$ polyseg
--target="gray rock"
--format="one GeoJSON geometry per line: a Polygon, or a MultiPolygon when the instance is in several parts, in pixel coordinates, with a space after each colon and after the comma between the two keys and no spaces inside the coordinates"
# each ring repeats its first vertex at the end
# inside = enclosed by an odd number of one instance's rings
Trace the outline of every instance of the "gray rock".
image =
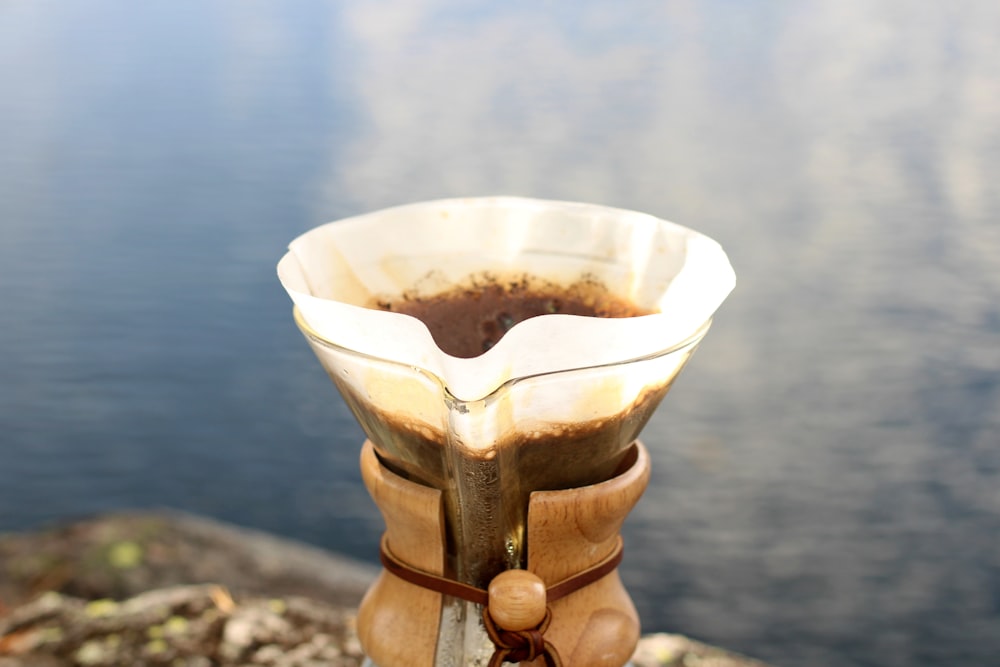
{"type": "Polygon", "coordinates": [[[305,596],[335,605],[356,605],[375,576],[377,568],[302,543],[200,517],[167,510],[161,511],[116,513],[74,522],[31,533],[0,535],[0,614],[4,604],[16,605],[50,589],[86,599],[108,597],[122,600],[149,590],[187,584],[215,583],[237,593],[282,596],[305,596]]]}
{"type": "MultiPolygon", "coordinates": [[[[166,667],[356,667],[363,655],[354,627],[356,605],[376,574],[376,569],[299,543],[197,517],[171,512],[111,514],[28,534],[0,536],[0,667],[166,667]]],[[[643,638],[633,660],[634,667],[767,667],[761,663],[676,635],[651,635],[643,638]]]]}

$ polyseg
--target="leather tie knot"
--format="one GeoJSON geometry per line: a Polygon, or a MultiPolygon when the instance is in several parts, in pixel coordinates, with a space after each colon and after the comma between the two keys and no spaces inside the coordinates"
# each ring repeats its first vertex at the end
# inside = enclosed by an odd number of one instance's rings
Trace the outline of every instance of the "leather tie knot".
{"type": "Polygon", "coordinates": [[[614,549],[601,561],[546,588],[539,578],[523,570],[509,570],[496,576],[490,585],[492,592],[470,585],[416,569],[398,560],[390,550],[384,535],[380,551],[381,562],[389,573],[417,586],[446,595],[456,597],[482,606],[484,627],[496,648],[487,667],[499,667],[504,663],[532,661],[543,657],[548,667],[563,667],[554,645],[543,637],[552,619],[549,603],[557,601],[585,587],[611,573],[621,563],[623,552],[620,536],[614,549]]]}
{"type": "Polygon", "coordinates": [[[487,667],[499,667],[504,663],[530,662],[542,656],[549,667],[561,667],[559,656],[552,644],[543,638],[551,620],[551,611],[547,608],[544,618],[536,628],[514,631],[505,629],[497,625],[489,612],[489,607],[484,607],[482,616],[485,628],[489,637],[496,648],[487,667]]]}

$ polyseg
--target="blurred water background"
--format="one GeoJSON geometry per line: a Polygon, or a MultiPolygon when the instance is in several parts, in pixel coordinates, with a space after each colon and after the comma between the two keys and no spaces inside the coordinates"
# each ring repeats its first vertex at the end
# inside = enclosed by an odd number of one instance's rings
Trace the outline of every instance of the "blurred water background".
{"type": "Polygon", "coordinates": [[[448,3],[432,0],[355,3],[174,0],[0,1],[0,531],[34,528],[52,521],[121,508],[168,506],[264,529],[373,561],[382,523],[359,481],[357,457],[361,434],[292,323],[290,303],[275,277],[275,263],[293,236],[326,221],[391,205],[448,196],[512,194],[587,201],[641,210],[699,229],[722,242],[740,280],[703,345],[643,436],[653,451],[654,482],[627,524],[624,574],[648,631],[678,631],[788,666],[995,665],[1000,653],[1000,192],[1000,4],[992,1],[935,3],[895,0],[448,3]]]}

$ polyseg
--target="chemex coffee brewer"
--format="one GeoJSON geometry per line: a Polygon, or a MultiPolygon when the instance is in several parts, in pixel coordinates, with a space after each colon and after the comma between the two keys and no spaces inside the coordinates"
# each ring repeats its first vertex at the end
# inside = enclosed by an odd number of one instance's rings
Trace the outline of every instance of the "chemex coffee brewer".
{"type": "Polygon", "coordinates": [[[649,457],[637,436],[708,329],[714,312],[734,286],[734,274],[720,245],[699,233],[645,214],[585,204],[499,197],[434,201],[399,207],[323,225],[295,239],[277,267],[280,279],[294,302],[296,322],[369,438],[361,448],[361,474],[387,525],[380,549],[384,569],[359,608],[358,631],[369,665],[393,667],[523,664],[620,667],[628,661],[639,638],[639,618],[615,570],[622,557],[621,524],[642,493],[649,477],[649,457]]]}

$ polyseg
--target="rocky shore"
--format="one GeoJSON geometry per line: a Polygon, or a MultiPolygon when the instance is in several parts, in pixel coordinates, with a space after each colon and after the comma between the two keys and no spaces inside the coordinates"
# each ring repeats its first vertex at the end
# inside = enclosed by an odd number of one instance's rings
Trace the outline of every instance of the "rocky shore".
{"type": "MultiPolygon", "coordinates": [[[[198,517],[171,512],[109,514],[29,533],[0,535],[0,667],[168,666],[173,667],[332,667],[361,665],[362,653],[354,629],[355,609],[377,569],[300,543],[198,517]]],[[[633,660],[635,667],[767,667],[762,663],[676,635],[661,634],[644,636],[633,660]]]]}

